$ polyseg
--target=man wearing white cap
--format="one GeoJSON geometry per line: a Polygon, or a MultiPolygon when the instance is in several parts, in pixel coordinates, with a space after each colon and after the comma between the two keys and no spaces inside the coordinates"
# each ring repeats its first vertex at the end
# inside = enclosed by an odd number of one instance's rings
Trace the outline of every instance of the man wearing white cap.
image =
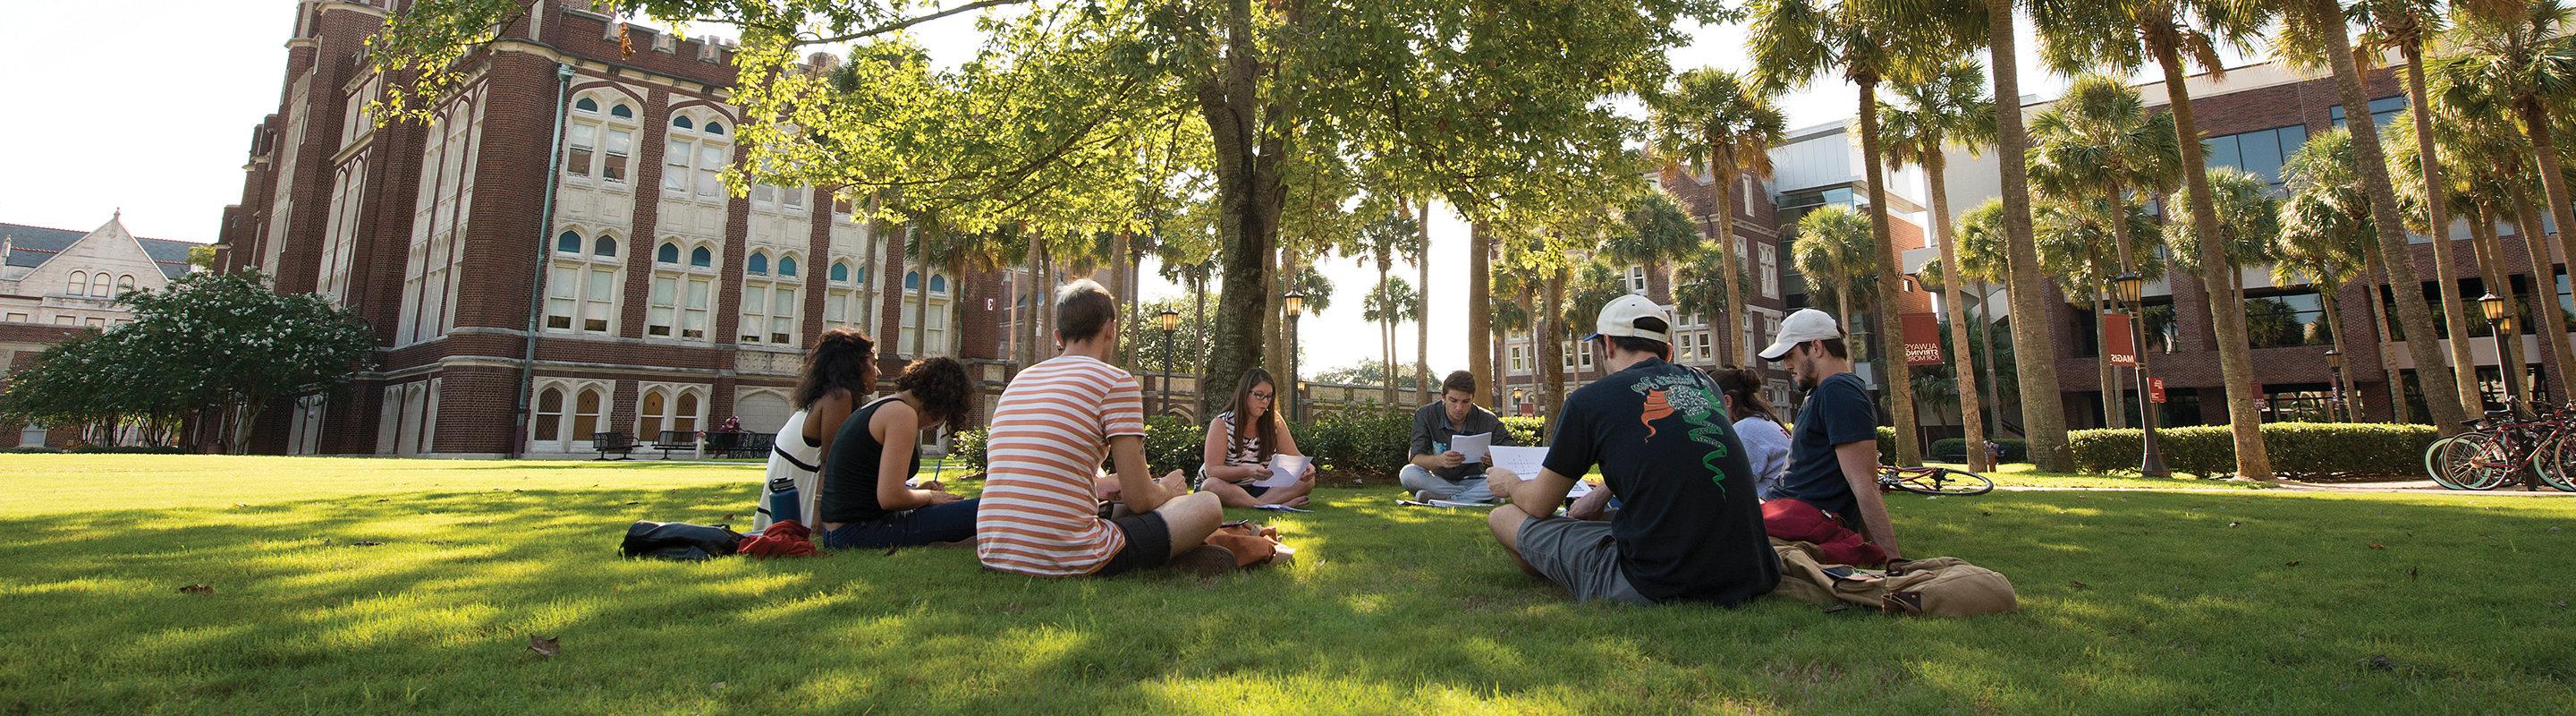
{"type": "MultiPolygon", "coordinates": [[[[1809,393],[1795,420],[1788,466],[1773,503],[1799,502],[1816,508],[1880,548],[1889,559],[1901,556],[1878,486],[1877,408],[1864,383],[1852,372],[1852,361],[1837,324],[1829,314],[1813,309],[1798,310],[1783,320],[1777,341],[1758,354],[1763,360],[1780,363],[1791,373],[1794,384],[1809,393]]],[[[1777,512],[1780,506],[1765,505],[1766,514],[1777,512]]]]}
{"type": "Polygon", "coordinates": [[[1729,424],[1715,384],[1698,370],[1669,363],[1671,313],[1646,298],[1630,295],[1612,301],[1599,313],[1595,334],[1584,339],[1604,358],[1609,375],[1575,391],[1560,409],[1556,433],[1537,476],[1519,476],[1497,468],[1486,472],[1491,490],[1512,500],[1488,517],[1493,535],[1525,572],[1552,580],[1581,602],[1602,599],[1640,603],[1699,602],[1731,607],[1773,590],[1780,578],[1778,561],[1768,542],[1745,453],[1729,424]],[[1621,499],[1622,506],[1608,522],[1555,517],[1556,508],[1577,481],[1597,465],[1606,480],[1603,490],[1621,499]]]}

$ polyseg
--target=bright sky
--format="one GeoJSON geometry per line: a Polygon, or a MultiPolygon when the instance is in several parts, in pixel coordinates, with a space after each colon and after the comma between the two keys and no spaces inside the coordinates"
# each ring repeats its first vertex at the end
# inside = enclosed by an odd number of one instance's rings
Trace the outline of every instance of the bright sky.
{"type": "MultiPolygon", "coordinates": [[[[223,207],[239,200],[249,129],[277,106],[293,1],[221,2],[148,1],[13,3],[0,27],[0,95],[22,98],[16,109],[0,113],[0,136],[14,137],[12,171],[0,172],[0,222],[85,230],[104,222],[120,207],[128,227],[142,237],[213,241],[223,207]]],[[[1437,373],[1464,367],[1466,348],[1457,338],[1463,329],[1467,229],[1453,214],[1437,213],[1432,226],[1432,368],[1437,373]]],[[[1309,336],[1376,336],[1376,329],[1361,318],[1357,299],[1376,279],[1373,270],[1339,257],[1324,264],[1337,289],[1335,308],[1302,321],[1309,336]]],[[[1711,66],[1746,69],[1742,27],[1702,27],[1693,44],[1672,54],[1676,68],[1711,66]]],[[[1854,90],[1830,82],[1784,99],[1793,128],[1842,119],[1854,112],[1854,90]]],[[[1318,371],[1377,359],[1375,340],[1306,340],[1306,364],[1318,371]]],[[[929,47],[972,47],[972,24],[961,16],[925,28],[929,47]]],[[[2051,95],[2065,82],[2038,68],[2025,38],[2022,62],[2025,93],[2051,95]]],[[[1145,296],[1181,295],[1180,287],[1160,283],[1148,266],[1145,296]]],[[[1401,355],[1412,356],[1414,330],[1399,330],[1401,355]]],[[[1415,276],[1408,264],[1397,275],[1415,276]]]]}

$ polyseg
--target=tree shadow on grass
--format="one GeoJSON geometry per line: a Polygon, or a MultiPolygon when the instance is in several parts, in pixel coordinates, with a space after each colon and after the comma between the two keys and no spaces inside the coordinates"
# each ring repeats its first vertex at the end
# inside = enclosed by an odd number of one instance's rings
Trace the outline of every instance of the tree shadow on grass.
{"type": "Polygon", "coordinates": [[[2541,712],[2570,702],[2566,582],[2536,577],[2572,547],[2564,509],[2500,503],[2259,495],[2034,493],[1894,502],[1911,553],[1960,555],[2013,577],[2025,610],[1978,620],[1898,619],[1769,599],[1744,609],[1580,605],[1512,568],[1485,536],[1483,512],[1394,508],[1386,490],[1323,490],[1315,514],[1248,513],[1277,525],[1300,552],[1297,566],[1206,579],[1165,572],[1102,580],[1036,580],[977,569],[971,549],[848,550],[823,558],[693,564],[619,560],[613,545],[631,519],[713,522],[749,513],[740,487],[470,491],[360,496],[216,509],[107,511],[0,520],[0,613],[23,645],[0,654],[0,711],[162,708],[221,711],[363,710],[593,712],[752,710],[980,713],[1233,710],[1337,712],[1542,710],[1663,712],[1696,708],[1880,711],[2327,711],[2350,707],[2541,712]],[[528,636],[560,636],[564,653],[544,658],[526,648],[528,636]],[[177,592],[191,582],[214,586],[207,596],[177,592]]]}

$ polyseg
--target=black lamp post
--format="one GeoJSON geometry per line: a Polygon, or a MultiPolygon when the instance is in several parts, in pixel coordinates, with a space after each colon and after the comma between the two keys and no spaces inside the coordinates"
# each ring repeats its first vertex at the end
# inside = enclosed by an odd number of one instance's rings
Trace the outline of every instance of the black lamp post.
{"type": "Polygon", "coordinates": [[[1288,383],[1295,385],[1295,391],[1289,399],[1290,417],[1301,422],[1305,419],[1302,403],[1306,386],[1298,378],[1298,322],[1301,317],[1305,295],[1293,288],[1283,296],[1287,313],[1289,339],[1287,348],[1289,369],[1288,383]]]}
{"type": "Polygon", "coordinates": [[[2157,432],[2158,418],[2149,394],[2151,378],[2144,343],[2142,313],[2143,277],[2133,272],[2125,272],[2111,280],[2115,298],[2127,308],[2131,321],[2136,382],[2140,393],[2140,423],[2142,427],[2142,448],[2141,475],[2151,477],[2170,477],[2170,472],[2161,457],[2157,432]]]}
{"type": "Polygon", "coordinates": [[[1512,401],[1512,411],[1514,415],[1518,415],[1520,411],[1520,407],[1525,399],[1526,391],[1521,388],[1514,388],[1511,393],[1512,401]]]}
{"type": "Polygon", "coordinates": [[[2506,334],[2513,332],[2514,324],[2506,300],[2490,291],[2478,300],[2481,311],[2493,330],[2491,337],[2497,348],[2499,364],[2499,376],[2505,386],[2507,409],[2515,409],[2521,401],[2521,366],[2516,356],[2518,346],[2507,346],[2506,334]]]}
{"type": "Polygon", "coordinates": [[[1180,315],[1177,311],[1167,308],[1159,313],[1157,317],[1164,340],[1164,356],[1161,386],[1163,404],[1160,413],[1168,415],[1172,390],[1170,383],[1173,371],[1173,338],[1179,323],[1180,315]]]}
{"type": "Polygon", "coordinates": [[[2333,399],[2329,405],[2329,420],[2341,422],[2350,422],[2355,419],[2351,414],[2345,394],[2345,385],[2342,374],[2345,356],[2338,350],[2329,347],[2324,353],[2325,362],[2329,368],[2333,387],[2333,399]],[[2339,406],[2343,411],[2341,418],[2335,418],[2335,411],[2339,406]]]}

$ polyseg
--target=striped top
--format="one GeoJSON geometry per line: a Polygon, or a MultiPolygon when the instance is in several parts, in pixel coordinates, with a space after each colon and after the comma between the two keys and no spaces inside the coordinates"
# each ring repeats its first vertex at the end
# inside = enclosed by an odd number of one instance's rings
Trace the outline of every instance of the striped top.
{"type": "Polygon", "coordinates": [[[979,559],[988,568],[1040,576],[1081,576],[1095,571],[1125,545],[1125,535],[1099,516],[1092,483],[1108,453],[1110,437],[1145,435],[1140,387],[1130,373],[1088,356],[1068,355],[1044,361],[1019,373],[1002,392],[991,419],[986,482],[976,520],[976,548],[979,559]]]}
{"type": "Polygon", "coordinates": [[[1229,466],[1262,464],[1260,435],[1256,432],[1237,440],[1233,432],[1234,428],[1235,414],[1229,411],[1218,415],[1213,419],[1224,426],[1225,433],[1224,438],[1230,446],[1224,465],[1229,466]]]}

